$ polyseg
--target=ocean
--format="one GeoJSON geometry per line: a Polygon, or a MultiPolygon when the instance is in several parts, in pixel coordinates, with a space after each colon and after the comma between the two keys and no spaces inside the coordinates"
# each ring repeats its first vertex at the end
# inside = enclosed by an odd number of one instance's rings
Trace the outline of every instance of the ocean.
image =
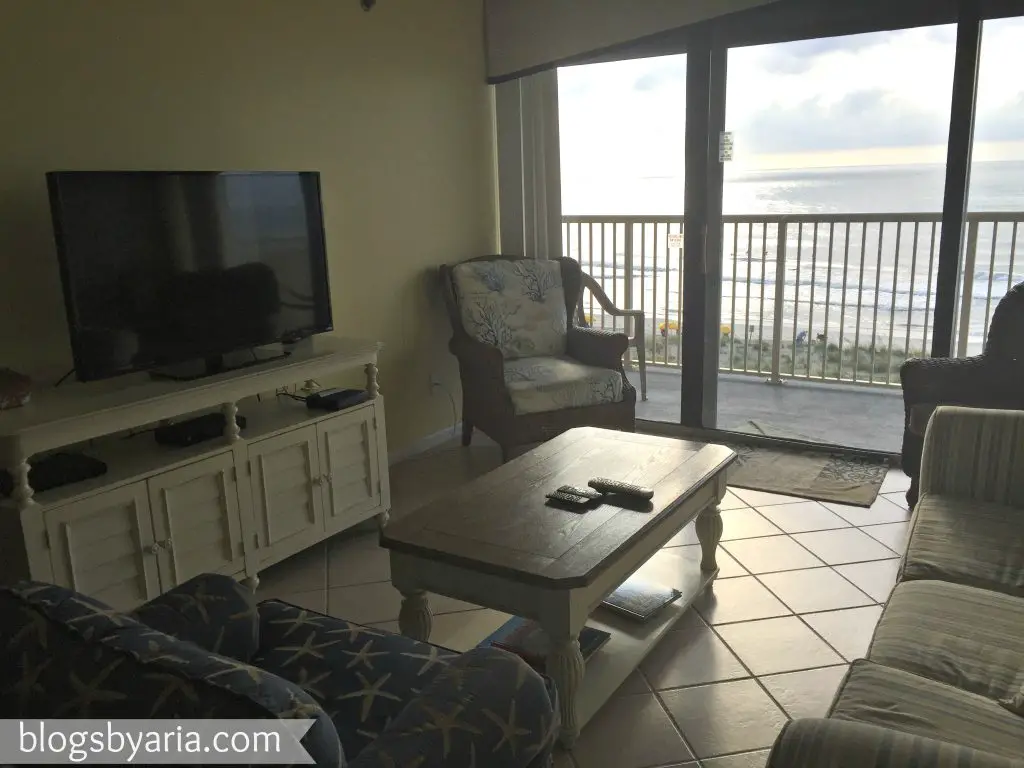
{"type": "MultiPolygon", "coordinates": [[[[726,173],[724,197],[722,324],[738,336],[744,327],[749,338],[771,340],[774,328],[780,216],[798,217],[786,226],[782,314],[783,339],[824,338],[833,343],[888,346],[918,354],[928,348],[934,307],[934,290],[944,182],[943,165],[905,165],[726,173]],[[861,223],[849,214],[865,214],[871,220],[861,223]]],[[[668,236],[682,231],[679,223],[658,222],[659,217],[680,216],[684,203],[680,176],[598,179],[576,174],[563,179],[563,215],[570,217],[605,216],[644,217],[649,223],[632,225],[632,280],[627,282],[625,224],[565,225],[566,251],[585,266],[621,304],[628,297],[647,312],[650,335],[680,324],[681,255],[668,236]]],[[[959,299],[957,327],[965,322],[964,352],[980,352],[995,305],[1011,286],[1024,280],[1024,225],[1024,178],[1024,161],[975,162],[973,166],[968,209],[977,233],[974,269],[960,280],[970,284],[968,304],[959,299]]]]}

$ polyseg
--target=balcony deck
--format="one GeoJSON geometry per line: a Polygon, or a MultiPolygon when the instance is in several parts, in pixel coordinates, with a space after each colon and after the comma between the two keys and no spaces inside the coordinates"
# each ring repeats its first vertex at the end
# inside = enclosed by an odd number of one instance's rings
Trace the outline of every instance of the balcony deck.
{"type": "MultiPolygon", "coordinates": [[[[755,376],[720,374],[718,427],[722,429],[780,437],[786,437],[872,450],[898,453],[901,446],[904,416],[901,390],[896,387],[873,387],[793,381],[774,386],[755,376]]],[[[680,416],[680,369],[666,367],[648,367],[648,401],[637,404],[637,419],[678,423],[680,416]]],[[[635,370],[627,374],[639,393],[639,376],[635,370]]]]}

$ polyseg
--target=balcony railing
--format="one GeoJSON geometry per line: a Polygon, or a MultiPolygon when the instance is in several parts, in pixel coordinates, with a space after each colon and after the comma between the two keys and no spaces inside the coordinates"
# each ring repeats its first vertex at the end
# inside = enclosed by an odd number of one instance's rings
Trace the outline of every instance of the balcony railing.
{"type": "MultiPolygon", "coordinates": [[[[933,318],[941,213],[914,214],[756,215],[723,217],[723,246],[720,363],[721,371],[765,376],[774,383],[789,378],[886,386],[899,385],[898,368],[907,357],[928,356],[933,318]]],[[[645,310],[646,359],[657,365],[680,365],[683,291],[682,246],[683,216],[567,216],[563,218],[564,253],[579,260],[618,306],[645,310]]],[[[1016,282],[1024,280],[1024,258],[1017,259],[1018,229],[1024,233],[1024,213],[969,213],[959,275],[955,350],[958,357],[980,352],[997,302],[1016,282]]],[[[605,316],[589,295],[583,308],[597,327],[614,327],[617,319],[605,316]]]]}

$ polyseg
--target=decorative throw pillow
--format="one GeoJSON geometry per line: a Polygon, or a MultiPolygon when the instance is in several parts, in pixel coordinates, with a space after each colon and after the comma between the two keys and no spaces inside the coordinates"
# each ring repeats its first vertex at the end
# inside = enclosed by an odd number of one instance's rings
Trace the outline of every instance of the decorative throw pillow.
{"type": "Polygon", "coordinates": [[[1000,703],[1003,707],[1016,714],[1024,717],[1024,684],[1014,697],[1001,700],[1000,703]]]}
{"type": "Polygon", "coordinates": [[[506,359],[541,356],[560,356],[565,354],[567,339],[567,314],[560,261],[524,260],[471,261],[458,265],[453,269],[453,278],[458,295],[463,327],[472,338],[498,348],[506,359]]]}

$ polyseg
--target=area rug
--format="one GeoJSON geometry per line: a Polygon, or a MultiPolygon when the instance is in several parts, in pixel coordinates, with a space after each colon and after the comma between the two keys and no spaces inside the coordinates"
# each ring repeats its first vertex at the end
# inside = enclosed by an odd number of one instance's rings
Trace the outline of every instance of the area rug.
{"type": "Polygon", "coordinates": [[[888,465],[884,459],[864,457],[818,450],[785,449],[750,445],[728,444],[739,456],[729,470],[728,481],[730,486],[869,508],[876,498],[888,471],[888,465]]]}

